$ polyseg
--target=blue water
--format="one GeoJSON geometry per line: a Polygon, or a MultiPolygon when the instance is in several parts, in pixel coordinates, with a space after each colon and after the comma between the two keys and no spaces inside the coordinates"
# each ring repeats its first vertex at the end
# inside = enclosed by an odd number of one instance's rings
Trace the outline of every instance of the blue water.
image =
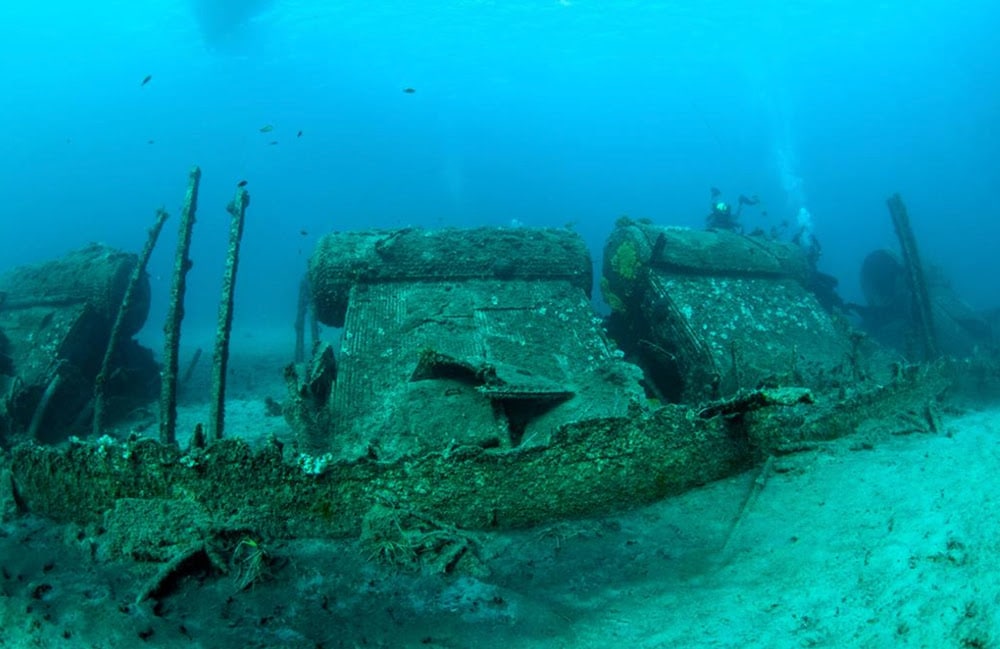
{"type": "Polygon", "coordinates": [[[152,263],[156,323],[161,321],[180,204],[190,166],[201,165],[204,175],[193,251],[189,319],[213,322],[228,220],[225,208],[239,179],[247,179],[251,197],[239,285],[236,327],[291,324],[298,278],[318,235],[331,229],[484,224],[574,226],[598,253],[616,218],[623,214],[701,228],[714,185],[732,202],[739,194],[759,194],[764,205],[743,215],[746,226],[768,228],[807,214],[824,252],[820,268],[839,277],[844,297],[858,300],[857,271],[869,250],[896,244],[884,201],[893,191],[903,193],[924,257],[946,270],[959,294],[976,307],[998,306],[1000,150],[1000,58],[992,42],[1000,22],[1000,4],[986,0],[612,2],[579,0],[324,2],[317,0],[4,1],[0,10],[0,267],[53,257],[95,239],[136,251],[161,204],[174,215],[152,263]]]}

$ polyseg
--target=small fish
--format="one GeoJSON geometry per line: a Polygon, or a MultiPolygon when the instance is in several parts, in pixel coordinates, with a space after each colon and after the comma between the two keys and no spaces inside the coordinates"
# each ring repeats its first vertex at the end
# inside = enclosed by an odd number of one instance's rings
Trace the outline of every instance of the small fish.
{"type": "Polygon", "coordinates": [[[411,94],[416,93],[415,88],[409,87],[403,88],[403,92],[407,94],[411,94]]]}
{"type": "Polygon", "coordinates": [[[717,197],[721,194],[721,191],[717,188],[713,186],[714,187],[710,187],[710,192],[713,199],[717,197]]]}
{"type": "Polygon", "coordinates": [[[303,229],[301,230],[300,230],[299,234],[304,237],[309,235],[308,231],[304,229],[303,229]]]}
{"type": "Polygon", "coordinates": [[[151,145],[155,143],[156,142],[152,139],[149,139],[147,142],[148,145],[151,145]]]}
{"type": "Polygon", "coordinates": [[[148,84],[151,80],[152,79],[152,75],[146,75],[142,81],[140,85],[140,86],[144,86],[148,84]]]}
{"type": "Polygon", "coordinates": [[[268,133],[273,131],[274,129],[273,125],[269,124],[267,124],[259,128],[259,132],[264,133],[268,133]]]}
{"type": "Polygon", "coordinates": [[[279,143],[277,140],[273,140],[268,143],[269,146],[273,146],[278,144],[279,143]]]}
{"type": "Polygon", "coordinates": [[[296,137],[298,138],[302,137],[303,133],[302,129],[301,131],[300,129],[297,133],[296,137]]]}
{"type": "Polygon", "coordinates": [[[245,180],[241,180],[237,183],[237,187],[242,188],[248,185],[248,181],[244,179],[245,180]]]}

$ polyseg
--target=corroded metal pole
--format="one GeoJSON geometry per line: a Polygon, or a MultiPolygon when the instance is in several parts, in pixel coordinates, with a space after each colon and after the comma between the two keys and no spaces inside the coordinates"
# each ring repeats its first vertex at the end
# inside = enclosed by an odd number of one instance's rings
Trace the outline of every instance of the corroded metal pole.
{"type": "Polygon", "coordinates": [[[248,192],[240,186],[233,201],[228,207],[231,217],[230,235],[226,266],[224,273],[213,362],[213,376],[210,421],[212,438],[221,439],[224,431],[225,387],[229,353],[229,345],[233,316],[235,284],[239,258],[240,244],[244,227],[245,213],[250,198],[248,192]]]}
{"type": "Polygon", "coordinates": [[[305,361],[305,321],[307,314],[309,303],[309,293],[310,289],[307,275],[300,280],[295,322],[294,323],[295,337],[294,363],[301,363],[305,361]]]}
{"type": "Polygon", "coordinates": [[[123,324],[128,313],[131,309],[136,289],[143,277],[151,255],[168,215],[164,209],[160,208],[157,212],[155,223],[149,231],[148,238],[133,270],[109,337],[107,346],[100,370],[95,380],[94,408],[92,425],[95,436],[100,435],[105,420],[106,390],[110,367],[114,353],[118,346],[120,341],[123,324]]]}
{"type": "Polygon", "coordinates": [[[898,192],[888,199],[887,203],[896,233],[899,240],[907,279],[912,299],[913,319],[923,347],[924,360],[932,360],[938,357],[937,341],[934,324],[932,307],[923,268],[918,251],[916,240],[909,222],[907,210],[898,192]]]}
{"type": "Polygon", "coordinates": [[[164,366],[162,378],[160,405],[160,441],[164,444],[176,445],[177,389],[178,362],[181,324],[184,314],[183,300],[186,289],[186,276],[192,264],[189,256],[192,230],[194,226],[201,172],[196,165],[189,173],[189,182],[182,211],[168,314],[164,329],[165,338],[164,349],[164,366]]]}

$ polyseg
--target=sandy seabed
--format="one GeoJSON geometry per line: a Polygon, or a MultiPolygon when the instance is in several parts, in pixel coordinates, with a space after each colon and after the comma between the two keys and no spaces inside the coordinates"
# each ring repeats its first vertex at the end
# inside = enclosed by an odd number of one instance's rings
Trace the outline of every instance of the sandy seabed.
{"type": "MultiPolygon", "coordinates": [[[[135,604],[136,595],[151,568],[98,560],[86,529],[13,514],[5,485],[0,542],[0,647],[202,647],[206,648],[461,647],[601,648],[606,647],[894,647],[961,648],[1000,647],[1000,408],[966,408],[949,413],[941,432],[887,438],[861,429],[849,437],[776,459],[749,472],[619,515],[563,522],[523,531],[477,534],[486,576],[421,575],[373,563],[357,541],[301,540],[275,542],[270,549],[275,561],[266,579],[241,591],[230,576],[189,576],[162,600],[135,604]]],[[[281,367],[287,360],[288,336],[270,340],[247,336],[235,340],[227,416],[227,432],[253,439],[291,434],[280,417],[267,417],[264,398],[284,398],[281,367]]],[[[207,417],[207,377],[194,378],[179,414],[182,431],[207,417]]]]}

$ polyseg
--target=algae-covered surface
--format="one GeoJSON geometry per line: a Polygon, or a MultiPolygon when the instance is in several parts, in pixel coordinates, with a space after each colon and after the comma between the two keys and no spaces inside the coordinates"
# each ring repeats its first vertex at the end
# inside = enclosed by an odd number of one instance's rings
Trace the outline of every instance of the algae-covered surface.
{"type": "MultiPolygon", "coordinates": [[[[1000,411],[960,409],[934,398],[942,387],[929,375],[902,376],[901,387],[926,383],[929,390],[900,389],[896,398],[891,385],[844,401],[838,416],[810,420],[805,414],[823,403],[788,405],[765,426],[761,409],[748,445],[769,450],[765,457],[751,453],[723,469],[724,478],[687,490],[665,489],[642,468],[616,482],[653,485],[633,502],[611,487],[626,455],[596,454],[565,476],[605,462],[594,488],[572,483],[566,489],[594,506],[544,521],[532,518],[545,493],[510,496],[505,519],[470,520],[433,494],[436,485],[401,491],[384,471],[419,471],[419,465],[353,464],[355,504],[343,511],[332,499],[308,516],[295,504],[331,474],[289,462],[291,432],[266,400],[283,398],[280,365],[292,342],[281,337],[241,339],[237,332],[227,427],[243,441],[200,451],[202,460],[225,447],[228,481],[196,492],[191,454],[165,453],[136,433],[136,441],[68,444],[60,454],[115,452],[114,466],[160,458],[159,471],[179,471],[165,483],[109,482],[84,499],[92,509],[56,511],[55,498],[45,506],[63,522],[24,512],[39,491],[11,492],[9,470],[25,475],[16,451],[3,458],[3,521],[0,542],[0,646],[327,647],[381,646],[498,647],[695,647],[992,646],[1000,632],[993,612],[1000,571],[994,564],[998,524],[989,516],[992,478],[1000,467],[1000,411]],[[265,510],[269,491],[300,494],[282,503],[285,515],[265,510]],[[268,475],[260,467],[281,467],[285,475],[268,475]]],[[[208,417],[196,376],[181,400],[181,431],[208,417]]],[[[440,457],[436,474],[443,488],[469,481],[461,475],[444,475],[440,457]]],[[[612,423],[592,431],[613,451],[616,438],[612,423]]],[[[720,431],[710,418],[689,427],[705,436],[720,431]]],[[[664,453],[635,447],[651,467],[664,453]]],[[[525,478],[507,466],[497,473],[514,483],[525,478]]],[[[456,458],[472,466],[489,455],[456,458]]],[[[64,503],[79,502],[79,494],[63,493],[64,503]]],[[[545,458],[546,448],[532,448],[533,458],[545,458]]],[[[547,473],[561,470],[553,454],[547,473]]]]}

